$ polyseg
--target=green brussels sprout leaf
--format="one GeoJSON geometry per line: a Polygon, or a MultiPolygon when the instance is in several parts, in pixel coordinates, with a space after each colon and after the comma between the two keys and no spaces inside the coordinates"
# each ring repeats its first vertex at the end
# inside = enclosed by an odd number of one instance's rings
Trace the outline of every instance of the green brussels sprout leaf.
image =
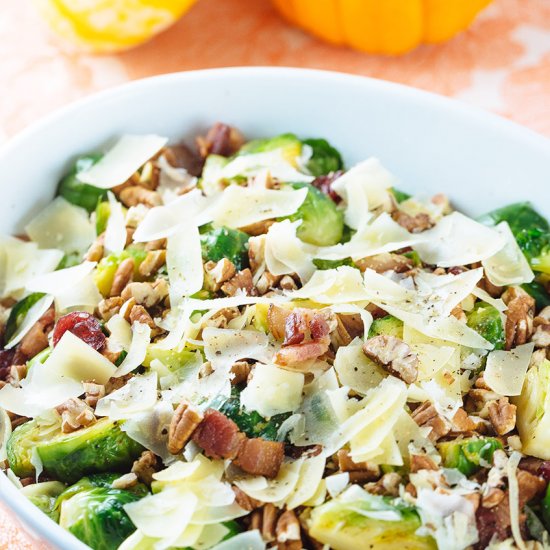
{"type": "Polygon", "coordinates": [[[316,177],[328,174],[343,169],[343,161],[341,155],[338,150],[331,145],[327,140],[320,138],[311,138],[301,141],[305,145],[312,147],[312,155],[306,166],[310,173],[316,177]]]}
{"type": "Polygon", "coordinates": [[[494,349],[499,350],[504,349],[505,343],[505,336],[503,323],[499,311],[494,307],[483,302],[478,302],[472,311],[467,314],[467,325],[476,331],[484,338],[495,346],[494,349]]]}
{"type": "Polygon", "coordinates": [[[234,264],[237,270],[245,269],[248,265],[248,257],[247,244],[249,239],[249,235],[241,231],[225,227],[213,228],[211,225],[203,227],[200,238],[203,260],[217,262],[225,257],[234,264]]]}
{"type": "Polygon", "coordinates": [[[392,336],[402,339],[403,337],[403,322],[400,320],[390,315],[380,318],[374,320],[369,330],[368,337],[370,338],[381,335],[392,336]]]}
{"type": "Polygon", "coordinates": [[[15,304],[11,310],[10,314],[7,321],[4,336],[4,344],[8,343],[21,325],[29,311],[39,300],[46,295],[43,293],[32,293],[27,296],[15,304]]]}

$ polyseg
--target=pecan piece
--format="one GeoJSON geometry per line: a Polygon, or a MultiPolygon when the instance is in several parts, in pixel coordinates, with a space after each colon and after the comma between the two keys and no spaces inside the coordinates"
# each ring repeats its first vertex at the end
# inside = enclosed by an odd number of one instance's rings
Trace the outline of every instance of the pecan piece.
{"type": "Polygon", "coordinates": [[[514,429],[516,422],[516,406],[510,403],[508,397],[501,397],[499,400],[491,401],[488,405],[488,409],[489,419],[495,430],[498,435],[503,435],[508,433],[514,429]]]}
{"type": "Polygon", "coordinates": [[[169,295],[168,283],[163,279],[159,279],[154,282],[132,282],[127,285],[122,292],[121,295],[122,300],[126,301],[133,297],[137,305],[138,304],[143,306],[146,308],[150,308],[162,302],[169,295]]]}
{"type": "Polygon", "coordinates": [[[230,156],[239,150],[244,143],[244,139],[241,133],[235,128],[223,123],[218,122],[211,128],[204,137],[200,136],[196,139],[200,154],[202,158],[206,158],[208,155],[213,154],[224,156],[230,156]]]}
{"type": "Polygon", "coordinates": [[[77,398],[71,398],[60,405],[56,408],[57,412],[61,414],[62,423],[61,428],[63,433],[70,433],[76,431],[81,428],[89,426],[95,422],[96,418],[92,409],[83,401],[77,398]]]}
{"type": "Polygon", "coordinates": [[[412,216],[400,210],[393,211],[392,217],[397,223],[411,233],[419,233],[433,227],[434,223],[428,214],[424,213],[419,213],[414,216],[412,216]]]}
{"type": "Polygon", "coordinates": [[[149,207],[161,206],[162,202],[161,196],[155,191],[150,190],[138,185],[131,185],[120,190],[119,197],[120,201],[127,207],[137,206],[139,203],[149,207]]]}
{"type": "Polygon", "coordinates": [[[139,268],[139,273],[145,277],[149,277],[157,273],[160,268],[166,263],[166,250],[152,250],[148,252],[146,257],[140,265],[139,268]]]}
{"type": "Polygon", "coordinates": [[[208,287],[212,290],[216,292],[221,289],[222,285],[234,277],[236,273],[236,269],[234,264],[226,258],[223,258],[216,263],[212,261],[207,262],[204,266],[208,287]]]}
{"type": "Polygon", "coordinates": [[[152,451],[146,450],[140,456],[133,464],[131,472],[135,474],[139,480],[149,486],[153,480],[153,475],[157,470],[156,468],[158,463],[156,455],[152,451]]]}
{"type": "Polygon", "coordinates": [[[360,259],[355,262],[361,271],[365,271],[367,269],[371,269],[379,273],[384,273],[388,271],[394,271],[397,273],[403,273],[413,269],[415,263],[411,259],[399,254],[391,253],[384,253],[360,259]]]}
{"type": "Polygon", "coordinates": [[[115,315],[119,312],[121,308],[125,301],[119,296],[115,296],[117,297],[107,298],[99,302],[98,307],[99,314],[104,321],[108,321],[115,315]]]}
{"type": "Polygon", "coordinates": [[[235,500],[238,505],[246,511],[250,512],[262,506],[262,502],[257,500],[253,498],[248,495],[238,487],[234,485],[232,489],[235,494],[235,500]]]}
{"type": "MultiPolygon", "coordinates": [[[[276,539],[278,543],[283,543],[301,541],[301,528],[300,523],[293,510],[286,510],[279,518],[276,525],[276,539]]],[[[290,547],[285,546],[285,550],[286,550],[290,547]]],[[[297,547],[301,549],[301,544],[297,547]]]]}
{"type": "Polygon", "coordinates": [[[135,473],[131,472],[123,475],[112,482],[111,487],[115,489],[128,489],[133,487],[137,485],[138,481],[138,477],[135,473]]]}
{"type": "Polygon", "coordinates": [[[112,285],[110,291],[110,296],[113,297],[119,296],[127,285],[132,279],[134,271],[134,262],[133,258],[127,258],[120,263],[115,273],[112,285]]]}
{"type": "Polygon", "coordinates": [[[91,381],[89,382],[84,382],[83,387],[85,392],[85,396],[84,400],[87,405],[92,408],[96,407],[98,400],[105,396],[105,386],[91,381]]]}
{"type": "Polygon", "coordinates": [[[418,359],[417,355],[413,353],[408,345],[398,338],[392,336],[380,335],[369,339],[363,345],[363,350],[366,356],[373,361],[395,376],[410,384],[416,380],[418,373],[418,359]]]}
{"type": "Polygon", "coordinates": [[[187,403],[181,402],[177,408],[172,418],[169,429],[168,443],[167,445],[168,449],[171,454],[179,454],[183,449],[186,444],[191,438],[193,433],[202,421],[203,417],[201,413],[193,408],[187,403]]]}
{"type": "Polygon", "coordinates": [[[527,343],[533,334],[533,321],[535,306],[535,300],[525,291],[520,287],[514,286],[508,288],[502,296],[503,301],[506,303],[507,307],[505,329],[506,349],[509,350],[513,347],[527,343]]]}
{"type": "Polygon", "coordinates": [[[545,348],[550,346],[550,306],[547,306],[535,317],[534,322],[535,331],[532,337],[532,340],[537,348],[545,348]]]}
{"type": "Polygon", "coordinates": [[[412,417],[419,426],[426,427],[431,427],[432,429],[428,437],[431,441],[435,442],[449,433],[451,429],[450,425],[437,411],[434,406],[430,401],[426,401],[412,412],[412,417]]]}
{"type": "Polygon", "coordinates": [[[243,270],[238,272],[221,286],[221,290],[228,296],[233,296],[239,292],[250,296],[254,294],[254,287],[252,278],[252,274],[249,268],[243,270]]]}

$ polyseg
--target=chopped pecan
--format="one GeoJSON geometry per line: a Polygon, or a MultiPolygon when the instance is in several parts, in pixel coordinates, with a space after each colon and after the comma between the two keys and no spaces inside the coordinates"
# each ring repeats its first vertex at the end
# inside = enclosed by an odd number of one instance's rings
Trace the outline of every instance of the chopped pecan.
{"type": "Polygon", "coordinates": [[[227,328],[229,322],[237,317],[241,314],[237,307],[231,307],[229,308],[223,308],[216,312],[211,318],[206,321],[205,326],[213,327],[218,328],[227,328]]]}
{"type": "Polygon", "coordinates": [[[259,530],[265,542],[273,542],[275,539],[275,531],[278,514],[277,508],[271,503],[267,503],[261,508],[255,510],[252,514],[250,528],[259,530]]]}
{"type": "Polygon", "coordinates": [[[376,482],[367,483],[364,488],[369,492],[373,494],[388,496],[399,496],[399,489],[402,479],[398,473],[394,472],[390,472],[385,474],[376,482]]]}
{"type": "Polygon", "coordinates": [[[163,279],[158,279],[153,282],[132,282],[127,285],[122,292],[121,295],[122,300],[126,301],[131,298],[135,299],[136,304],[142,305],[146,308],[150,308],[160,303],[168,296],[169,290],[167,282],[163,279]]]}
{"type": "Polygon", "coordinates": [[[153,479],[153,474],[157,471],[158,461],[156,455],[152,452],[146,449],[133,464],[131,469],[131,473],[134,473],[140,481],[150,486],[153,479]]]}
{"type": "Polygon", "coordinates": [[[406,343],[396,337],[384,335],[380,335],[369,339],[363,344],[363,350],[366,356],[392,374],[398,377],[409,384],[413,383],[417,378],[419,361],[417,356],[406,343]]]}
{"type": "Polygon", "coordinates": [[[231,380],[231,385],[239,385],[245,383],[247,380],[251,370],[251,366],[245,361],[236,361],[232,366],[230,371],[233,377],[231,380]]]}
{"type": "Polygon", "coordinates": [[[112,285],[110,291],[110,296],[113,297],[120,296],[122,292],[127,285],[132,280],[134,271],[134,262],[133,258],[127,258],[120,263],[115,273],[112,285]]]}
{"type": "Polygon", "coordinates": [[[401,210],[395,210],[392,214],[392,218],[401,226],[411,233],[419,233],[433,227],[434,223],[428,214],[424,213],[419,213],[413,216],[406,213],[401,210]]]}
{"type": "Polygon", "coordinates": [[[221,290],[228,296],[233,296],[238,293],[242,293],[250,296],[254,294],[254,287],[252,278],[252,274],[249,268],[243,270],[238,272],[221,286],[221,290]]]}
{"type": "Polygon", "coordinates": [[[168,163],[175,168],[184,168],[190,175],[198,177],[201,173],[203,165],[203,159],[194,151],[191,148],[184,144],[178,144],[176,145],[172,145],[163,149],[163,154],[168,163]]]}
{"type": "Polygon", "coordinates": [[[269,229],[275,222],[275,220],[261,220],[263,221],[256,222],[252,224],[240,227],[239,229],[244,232],[254,237],[258,237],[264,235],[268,233],[269,229]]]}
{"type": "Polygon", "coordinates": [[[508,397],[502,397],[499,399],[488,403],[488,410],[489,418],[497,434],[503,435],[508,433],[514,429],[516,422],[516,406],[510,403],[508,397]]]}
{"type": "Polygon", "coordinates": [[[123,376],[115,377],[110,378],[105,385],[105,394],[108,395],[121,388],[125,386],[128,381],[134,376],[131,372],[128,374],[123,376]]]}
{"type": "Polygon", "coordinates": [[[235,500],[238,505],[246,511],[250,512],[262,506],[263,503],[253,498],[248,495],[238,487],[234,485],[232,489],[235,495],[235,500]]]}
{"type": "Polygon", "coordinates": [[[361,316],[358,314],[336,314],[336,329],[331,334],[331,340],[336,349],[337,347],[349,345],[356,337],[361,336],[364,332],[364,325],[361,316]]]}
{"type": "Polygon", "coordinates": [[[195,443],[204,450],[206,456],[216,459],[222,458],[227,459],[234,459],[237,455],[246,438],[244,434],[240,432],[238,426],[231,420],[223,414],[213,409],[207,409],[204,414],[204,418],[192,436],[195,443]]]}
{"type": "Polygon", "coordinates": [[[157,336],[163,332],[155,323],[152,317],[144,307],[140,305],[134,305],[131,309],[129,315],[129,322],[132,324],[136,322],[147,325],[151,328],[151,333],[152,337],[157,336]]]}
{"type": "Polygon", "coordinates": [[[99,314],[104,321],[108,321],[115,315],[119,312],[121,308],[125,301],[119,296],[115,296],[117,297],[107,298],[100,301],[98,305],[98,310],[99,314]]]}
{"type": "Polygon", "coordinates": [[[150,241],[145,244],[145,250],[150,251],[162,250],[166,249],[167,246],[167,242],[166,238],[160,238],[162,239],[158,239],[150,241]]]}
{"type": "Polygon", "coordinates": [[[478,425],[473,419],[469,417],[467,413],[463,408],[459,408],[455,414],[452,420],[452,427],[453,431],[460,432],[470,432],[475,431],[478,425]]]}
{"type": "MultiPolygon", "coordinates": [[[[296,541],[301,541],[301,528],[300,523],[293,510],[287,510],[282,513],[277,522],[276,527],[276,539],[278,543],[284,543],[296,541]]],[[[301,544],[297,547],[301,549],[301,544]]],[[[284,550],[288,550],[287,546],[284,550]]]]}
{"type": "Polygon", "coordinates": [[[459,303],[451,310],[450,315],[451,315],[461,322],[466,323],[467,319],[467,317],[463,309],[461,304],[459,303]]]}
{"type": "Polygon", "coordinates": [[[493,487],[491,487],[486,494],[482,495],[481,505],[486,508],[492,508],[496,506],[503,500],[505,496],[505,492],[501,489],[493,487]]]}
{"type": "Polygon", "coordinates": [[[468,391],[466,398],[466,409],[470,412],[472,412],[481,417],[487,419],[489,415],[488,408],[489,403],[499,399],[500,395],[491,390],[480,388],[473,388],[468,391]]]}
{"type": "Polygon", "coordinates": [[[95,422],[96,420],[93,410],[83,401],[77,398],[71,398],[60,405],[56,408],[57,412],[61,414],[61,419],[62,423],[61,428],[63,433],[70,433],[79,430],[80,428],[89,426],[95,422]]]}
{"type": "Polygon", "coordinates": [[[155,191],[153,191],[139,185],[130,185],[130,186],[123,188],[118,195],[121,202],[128,207],[137,206],[138,204],[142,204],[148,207],[160,206],[162,203],[162,197],[155,191]]]}
{"type": "Polygon", "coordinates": [[[133,487],[137,485],[138,481],[138,477],[137,477],[136,473],[132,472],[123,475],[112,482],[111,487],[115,489],[128,489],[133,487]]]}
{"type": "Polygon", "coordinates": [[[276,276],[272,274],[268,271],[264,271],[256,284],[256,288],[260,296],[264,295],[275,288],[277,284],[282,280],[282,276],[276,276]]]}
{"type": "Polygon", "coordinates": [[[506,343],[506,349],[509,350],[513,347],[527,343],[533,334],[533,321],[535,306],[535,300],[525,291],[521,287],[513,286],[507,289],[502,296],[503,301],[507,304],[505,331],[506,343]]]}
{"type": "Polygon", "coordinates": [[[200,136],[196,139],[201,157],[204,158],[211,154],[226,156],[230,156],[237,152],[244,143],[244,139],[241,133],[235,128],[223,123],[218,122],[211,128],[204,137],[200,136]]]}
{"type": "Polygon", "coordinates": [[[248,256],[249,260],[250,268],[254,275],[258,270],[261,267],[265,264],[265,258],[264,254],[265,250],[265,236],[252,236],[248,241],[248,256]]]}
{"type": "Polygon", "coordinates": [[[190,404],[182,402],[177,408],[172,418],[169,429],[168,443],[167,445],[168,449],[171,454],[179,454],[183,449],[186,444],[191,438],[193,433],[202,421],[203,417],[199,411],[193,408],[190,404]]]}
{"type": "Polygon", "coordinates": [[[216,263],[212,261],[207,262],[204,266],[205,272],[207,278],[208,286],[211,290],[216,292],[221,289],[222,285],[234,277],[236,273],[236,269],[234,264],[226,258],[223,258],[216,263]]]}
{"type": "Polygon", "coordinates": [[[83,387],[85,394],[84,400],[87,405],[92,408],[96,407],[98,400],[105,396],[106,391],[104,385],[100,384],[90,381],[91,382],[84,382],[83,387]]]}
{"type": "Polygon", "coordinates": [[[438,466],[433,460],[432,458],[427,455],[423,454],[411,454],[410,459],[410,469],[411,473],[415,473],[421,470],[438,470],[438,466]]]}
{"type": "Polygon", "coordinates": [[[359,473],[363,473],[361,482],[373,481],[379,479],[381,474],[379,466],[374,464],[372,465],[366,462],[355,462],[350,456],[348,450],[342,449],[337,452],[337,459],[340,472],[359,473]]]}
{"type": "Polygon", "coordinates": [[[11,365],[9,374],[7,378],[7,382],[13,386],[20,386],[20,381],[24,379],[27,373],[27,367],[26,363],[21,365],[11,365]]]}
{"type": "Polygon", "coordinates": [[[18,351],[28,358],[32,358],[37,354],[48,347],[49,344],[47,335],[49,331],[48,329],[40,319],[30,329],[21,340],[18,351]]]}
{"type": "Polygon", "coordinates": [[[451,429],[450,425],[437,411],[434,406],[430,401],[426,401],[412,412],[412,417],[419,426],[433,428],[428,436],[431,441],[435,442],[449,433],[451,429]]]}
{"type": "Polygon", "coordinates": [[[384,273],[390,271],[394,271],[398,273],[403,273],[409,271],[414,268],[414,261],[403,255],[392,253],[383,253],[363,258],[355,262],[361,271],[365,271],[367,269],[371,269],[379,273],[384,273]]]}
{"type": "Polygon", "coordinates": [[[149,277],[157,273],[160,268],[166,263],[166,250],[152,250],[147,253],[147,255],[139,267],[139,273],[145,277],[149,277]]]}
{"type": "Polygon", "coordinates": [[[295,290],[299,287],[298,286],[296,282],[291,275],[284,275],[280,280],[278,284],[279,287],[283,290],[290,291],[295,290]]]}
{"type": "Polygon", "coordinates": [[[254,438],[250,439],[245,439],[242,445],[240,445],[237,456],[234,463],[244,471],[251,474],[264,476],[268,478],[272,478],[276,477],[282,464],[284,457],[284,444],[281,442],[269,441],[259,438],[254,438]]]}
{"type": "Polygon", "coordinates": [[[103,258],[104,252],[104,233],[102,233],[91,245],[86,253],[84,257],[87,261],[95,262],[99,262],[103,258]]]}
{"type": "Polygon", "coordinates": [[[532,340],[537,348],[545,348],[550,346],[550,306],[546,306],[535,318],[533,324],[535,329],[532,340]]]}
{"type": "Polygon", "coordinates": [[[278,306],[270,303],[267,316],[268,328],[269,331],[276,340],[281,341],[285,338],[285,328],[286,320],[292,312],[291,309],[278,306]]]}

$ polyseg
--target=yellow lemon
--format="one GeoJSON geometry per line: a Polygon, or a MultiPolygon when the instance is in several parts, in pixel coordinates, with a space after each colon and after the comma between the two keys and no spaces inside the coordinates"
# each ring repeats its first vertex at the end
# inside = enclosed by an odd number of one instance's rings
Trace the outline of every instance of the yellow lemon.
{"type": "Polygon", "coordinates": [[[81,49],[96,53],[114,52],[128,49],[144,42],[172,24],[186,12],[196,0],[34,0],[36,4],[51,27],[55,32],[81,49]]]}

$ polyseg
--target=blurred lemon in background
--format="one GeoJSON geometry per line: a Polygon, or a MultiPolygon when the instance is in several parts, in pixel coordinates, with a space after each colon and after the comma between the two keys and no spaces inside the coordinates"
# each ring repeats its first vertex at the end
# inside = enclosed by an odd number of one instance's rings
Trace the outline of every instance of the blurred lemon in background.
{"type": "Polygon", "coordinates": [[[108,53],[128,49],[146,41],[172,24],[194,4],[196,0],[33,0],[52,29],[58,34],[79,48],[94,53],[108,53]]]}

